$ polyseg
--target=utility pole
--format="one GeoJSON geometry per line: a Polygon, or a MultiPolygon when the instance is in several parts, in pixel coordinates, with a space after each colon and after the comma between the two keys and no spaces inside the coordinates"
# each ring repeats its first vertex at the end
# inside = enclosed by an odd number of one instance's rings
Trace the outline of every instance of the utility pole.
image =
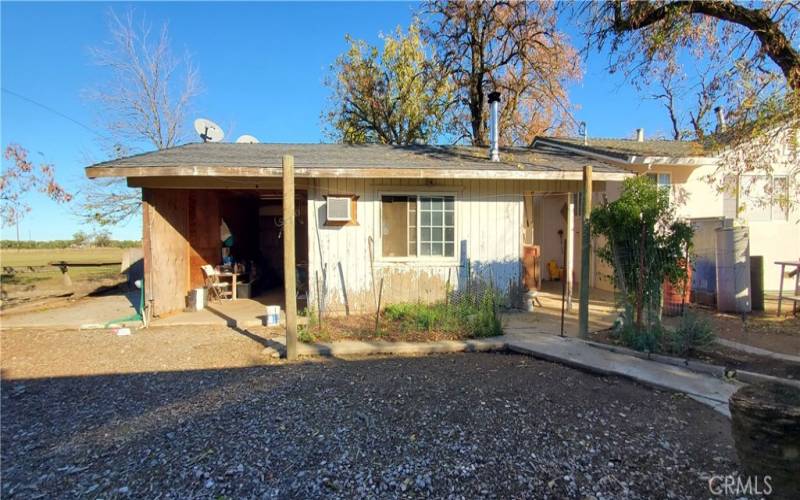
{"type": "Polygon", "coordinates": [[[282,159],[283,175],[283,227],[284,249],[284,277],[286,328],[286,356],[288,360],[295,360],[297,356],[297,312],[295,244],[295,213],[294,160],[291,155],[284,155],[282,159]]]}
{"type": "Polygon", "coordinates": [[[591,242],[590,222],[592,202],[592,166],[588,165],[583,168],[583,208],[581,254],[580,292],[579,313],[579,336],[584,338],[588,336],[589,294],[589,285],[591,242]]]}

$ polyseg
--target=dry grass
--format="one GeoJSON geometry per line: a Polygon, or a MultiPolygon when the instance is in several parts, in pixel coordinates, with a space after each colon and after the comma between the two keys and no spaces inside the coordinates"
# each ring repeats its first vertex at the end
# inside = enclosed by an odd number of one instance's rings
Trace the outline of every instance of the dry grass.
{"type": "Polygon", "coordinates": [[[91,264],[95,263],[120,262],[125,249],[110,247],[106,248],[25,249],[0,249],[0,266],[15,268],[15,272],[9,273],[3,272],[0,282],[2,288],[3,308],[10,307],[44,297],[69,293],[83,295],[92,291],[99,287],[112,285],[120,280],[120,264],[106,266],[90,267],[73,267],[68,270],[73,286],[68,288],[63,285],[63,276],[59,268],[47,265],[51,262],[64,261],[70,263],[91,264]],[[27,265],[38,269],[28,270],[27,265]]]}
{"type": "Polygon", "coordinates": [[[81,263],[115,262],[120,260],[124,251],[122,248],[110,247],[106,248],[76,248],[54,249],[0,249],[0,265],[5,266],[15,267],[22,266],[42,266],[54,261],[62,261],[81,263]]]}

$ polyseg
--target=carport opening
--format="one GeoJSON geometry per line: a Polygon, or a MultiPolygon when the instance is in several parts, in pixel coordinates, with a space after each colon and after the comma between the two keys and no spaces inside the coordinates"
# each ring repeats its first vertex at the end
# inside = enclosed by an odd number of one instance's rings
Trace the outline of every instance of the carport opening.
{"type": "MultiPolygon", "coordinates": [[[[219,228],[217,241],[210,245],[216,248],[197,260],[204,260],[223,271],[237,270],[237,300],[254,300],[264,305],[277,305],[285,309],[284,284],[284,238],[283,198],[281,191],[251,190],[218,190],[219,228]]],[[[307,192],[299,190],[295,196],[295,248],[297,268],[296,275],[299,311],[305,308],[308,282],[307,192]]],[[[192,237],[194,253],[206,253],[197,248],[203,243],[192,237]]],[[[198,261],[191,264],[193,273],[204,263],[198,261]]],[[[195,222],[209,224],[209,220],[199,221],[195,222]]]]}

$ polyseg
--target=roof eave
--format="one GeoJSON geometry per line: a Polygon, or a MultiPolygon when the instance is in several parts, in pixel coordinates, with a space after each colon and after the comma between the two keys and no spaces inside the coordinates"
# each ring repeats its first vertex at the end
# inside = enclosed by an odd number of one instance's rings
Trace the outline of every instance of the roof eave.
{"type": "Polygon", "coordinates": [[[576,153],[619,165],[640,165],[644,166],[653,165],[691,166],[696,167],[714,164],[718,158],[711,156],[683,156],[639,155],[608,151],[612,154],[603,154],[594,150],[566,144],[559,141],[550,140],[546,138],[537,138],[536,140],[569,152],[576,153]]]}
{"type": "MultiPolygon", "coordinates": [[[[445,169],[369,167],[326,168],[295,166],[295,176],[301,178],[384,178],[429,179],[516,180],[582,180],[582,171],[538,171],[503,169],[445,169]]],[[[135,167],[108,167],[92,166],[85,169],[87,178],[176,177],[255,177],[278,178],[282,177],[283,172],[281,167],[241,167],[219,166],[135,167]]],[[[599,181],[620,181],[634,174],[625,172],[610,172],[594,171],[593,179],[599,181]]]]}
{"type": "Polygon", "coordinates": [[[627,160],[627,164],[648,165],[662,165],[685,166],[692,166],[696,167],[713,164],[718,160],[714,157],[694,156],[672,157],[674,156],[650,156],[630,155],[627,160]]]}

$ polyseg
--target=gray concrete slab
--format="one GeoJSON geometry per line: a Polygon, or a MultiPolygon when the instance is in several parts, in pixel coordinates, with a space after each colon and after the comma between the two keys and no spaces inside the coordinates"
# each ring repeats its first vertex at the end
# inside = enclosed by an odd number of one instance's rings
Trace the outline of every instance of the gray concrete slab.
{"type": "MultiPolygon", "coordinates": [[[[505,337],[500,336],[481,339],[473,339],[461,341],[450,340],[430,342],[394,342],[378,340],[370,341],[344,340],[333,342],[308,344],[302,342],[298,344],[298,355],[303,356],[329,356],[333,357],[344,356],[393,355],[421,355],[441,353],[472,352],[482,352],[506,350],[505,337]]],[[[285,347],[285,338],[277,338],[277,342],[285,347]]]]}
{"type": "MultiPolygon", "coordinates": [[[[102,328],[108,323],[117,319],[133,315],[136,311],[133,304],[138,300],[138,290],[127,295],[112,295],[93,297],[85,297],[59,307],[49,308],[37,311],[14,313],[13,311],[0,315],[0,327],[5,328],[61,328],[65,329],[94,328],[102,328]]],[[[137,326],[139,322],[128,322],[125,326],[137,326]]]]}

